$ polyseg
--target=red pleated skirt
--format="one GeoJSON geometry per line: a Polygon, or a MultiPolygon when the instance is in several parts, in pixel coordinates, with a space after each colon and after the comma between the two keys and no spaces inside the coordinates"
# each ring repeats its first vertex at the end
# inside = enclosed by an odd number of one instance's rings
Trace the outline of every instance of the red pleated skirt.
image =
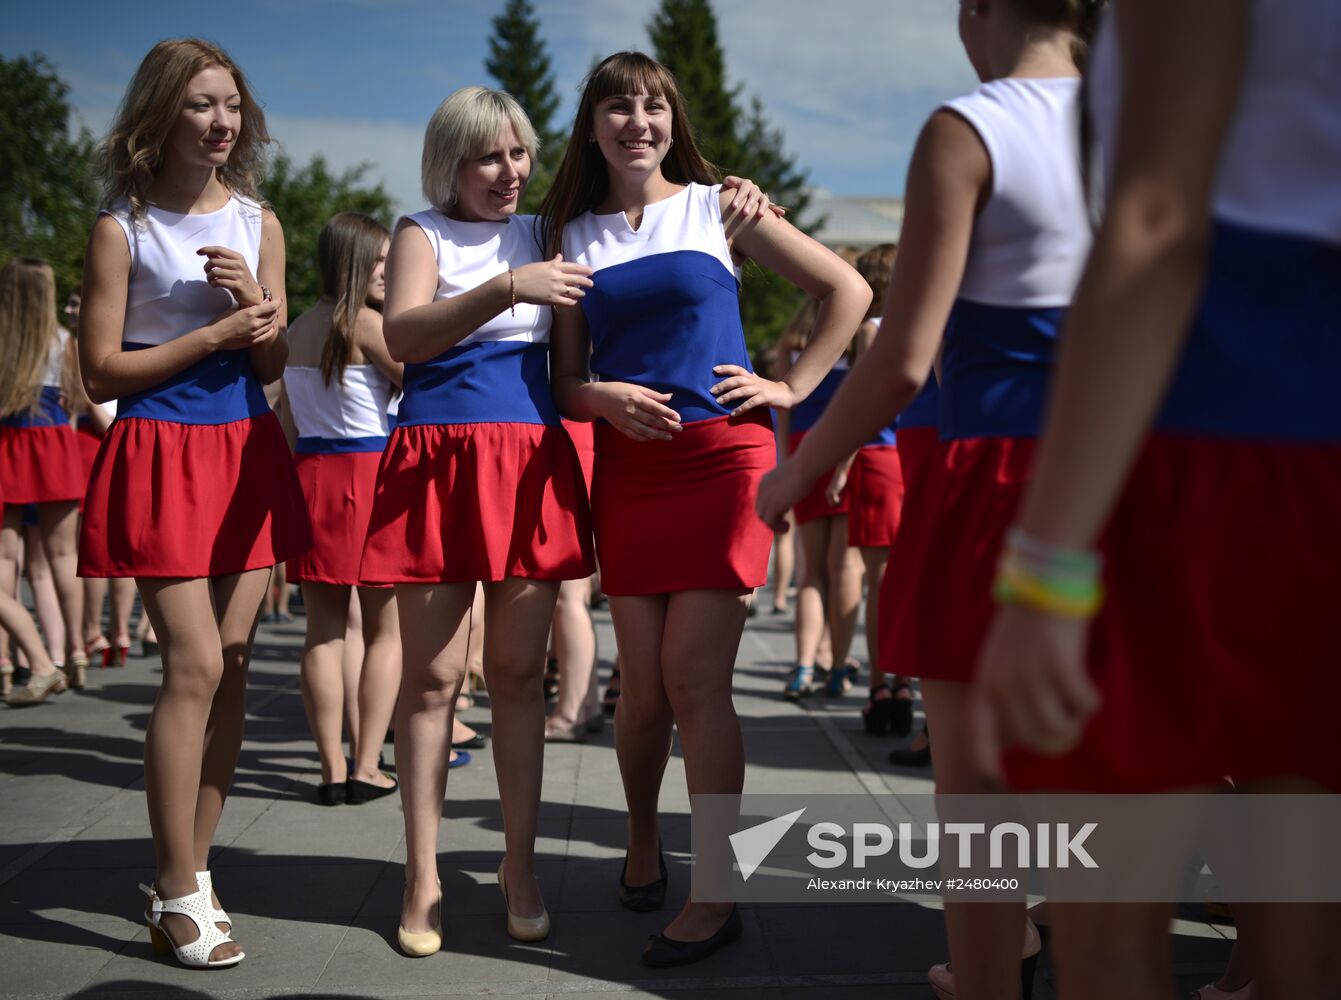
{"type": "Polygon", "coordinates": [[[899,527],[904,493],[904,485],[898,449],[895,445],[865,446],[859,450],[849,473],[847,485],[848,511],[848,544],[855,547],[891,547],[899,527]]]}
{"type": "Polygon", "coordinates": [[[1299,775],[1341,792],[1341,758],[1335,734],[1341,682],[1336,622],[1341,583],[1341,444],[1258,444],[1156,433],[1148,440],[1103,538],[1107,599],[1091,630],[1090,667],[1104,700],[1076,752],[1050,759],[1015,750],[1006,755],[1007,774],[1020,788],[1108,792],[1155,792],[1211,784],[1228,775],[1239,781],[1299,775]]]}
{"type": "Polygon", "coordinates": [[[590,514],[578,456],[564,428],[522,422],[398,426],[382,456],[360,576],[367,583],[467,583],[517,577],[542,580],[580,579],[594,572],[590,514]]]}
{"type": "Polygon", "coordinates": [[[776,463],[776,447],[771,418],[767,412],[754,411],[739,419],[723,417],[688,423],[671,441],[634,441],[607,424],[596,425],[596,458],[592,496],[593,514],[604,592],[617,596],[652,594],[704,589],[751,589],[765,584],[773,533],[755,514],[754,503],[759,481],[776,463]]]}
{"type": "Polygon", "coordinates": [[[877,652],[882,671],[909,674],[913,668],[917,619],[912,610],[919,572],[918,563],[925,551],[921,537],[914,534],[933,517],[936,508],[935,491],[938,480],[935,458],[940,447],[937,429],[933,426],[898,429],[897,442],[904,493],[900,509],[900,525],[891,549],[878,600],[880,648],[877,652]]]}
{"type": "Polygon", "coordinates": [[[5,503],[10,504],[65,502],[82,500],[85,490],[79,446],[73,428],[66,424],[51,426],[20,427],[0,426],[0,480],[4,485],[5,503]]]}
{"type": "Polygon", "coordinates": [[[594,423],[584,421],[573,421],[565,419],[561,422],[573,443],[578,456],[588,494],[591,488],[594,466],[594,423]]]}
{"type": "Polygon", "coordinates": [[[288,579],[294,582],[306,581],[351,586],[362,585],[360,567],[371,517],[378,470],[382,452],[351,452],[347,453],[304,453],[296,456],[297,471],[313,530],[313,546],[288,564],[288,579]]]}
{"type": "Polygon", "coordinates": [[[219,425],[185,424],[142,418],[118,418],[104,435],[91,473],[80,536],[79,576],[199,578],[226,575],[271,566],[300,554],[312,544],[311,528],[291,455],[276,416],[268,413],[219,425]]]}
{"type": "MultiPolygon", "coordinates": [[[[797,524],[804,524],[821,518],[837,516],[848,513],[849,506],[850,484],[843,489],[838,504],[830,504],[826,496],[832,473],[820,477],[808,494],[795,505],[794,514],[797,524]]],[[[807,431],[792,431],[789,436],[789,446],[791,454],[795,454],[807,431]]]]}
{"type": "Polygon", "coordinates": [[[882,612],[882,665],[921,678],[968,683],[974,678],[980,647],[995,610],[991,589],[1005,532],[1014,521],[1033,463],[1035,440],[1031,438],[975,438],[938,443],[934,460],[910,482],[900,530],[881,593],[882,610],[890,608],[891,623],[887,633],[882,612]]]}

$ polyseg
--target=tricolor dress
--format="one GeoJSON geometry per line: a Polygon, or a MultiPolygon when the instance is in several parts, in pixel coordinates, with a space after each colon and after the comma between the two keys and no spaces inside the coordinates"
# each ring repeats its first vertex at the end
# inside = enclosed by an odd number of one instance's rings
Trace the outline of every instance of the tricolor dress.
{"type": "Polygon", "coordinates": [[[289,366],[284,373],[285,390],[298,435],[295,448],[297,470],[313,528],[314,546],[288,564],[289,580],[352,586],[361,585],[360,566],[371,516],[378,469],[388,438],[388,406],[394,389],[390,380],[372,364],[350,364],[327,384],[319,367],[289,366]]]}
{"type": "Polygon", "coordinates": [[[939,447],[925,474],[925,501],[904,506],[902,531],[908,532],[917,570],[911,598],[902,613],[916,618],[912,629],[891,628],[892,656],[885,662],[902,664],[922,679],[971,682],[982,643],[996,609],[990,591],[1006,529],[1014,520],[1031,471],[1036,437],[1040,429],[1057,334],[1089,250],[1091,235],[1079,170],[1080,77],[997,79],[945,105],[976,130],[992,162],[992,193],[975,220],[964,276],[944,334],[938,404],[939,447]]]}
{"type": "Polygon", "coordinates": [[[563,236],[564,258],[593,267],[594,284],[581,303],[591,336],[590,371],[596,380],[630,382],[672,395],[668,406],[679,413],[684,428],[669,441],[634,441],[603,421],[596,424],[592,510],[604,592],[618,596],[655,594],[698,589],[750,589],[764,584],[773,534],[754,513],[754,500],[761,477],[776,463],[776,444],[769,410],[760,407],[736,419],[708,391],[720,380],[713,367],[728,363],[751,368],[739,311],[739,282],[722,227],[718,187],[690,184],[673,196],[646,206],[639,229],[632,229],[624,213],[582,215],[566,225],[563,236]]]}
{"type": "Polygon", "coordinates": [[[0,419],[0,482],[3,486],[5,503],[15,505],[78,501],[84,496],[84,485],[78,444],[69,415],[62,401],[62,377],[68,332],[60,329],[49,350],[43,381],[37,403],[32,409],[0,419]]]}
{"type": "MultiPolygon", "coordinates": [[[[1336,388],[1341,365],[1341,64],[1336,31],[1318,31],[1319,6],[1309,0],[1255,0],[1237,106],[1218,163],[1204,286],[1168,390],[1100,542],[1105,558],[1106,602],[1092,625],[1088,663],[1103,700],[1074,753],[1051,759],[1013,750],[1006,757],[1008,775],[1020,787],[1105,792],[1150,792],[1286,776],[1304,777],[1341,792],[1341,758],[1334,733],[1341,688],[1336,622],[1341,583],[1341,409],[1336,388]]],[[[1102,30],[1094,61],[1094,120],[1100,137],[1115,134],[1121,84],[1116,32],[1102,30]]]]}
{"type": "MultiPolygon", "coordinates": [[[[551,309],[517,302],[430,362],[406,364],[397,422],[381,460],[360,577],[369,583],[460,584],[517,577],[541,580],[580,579],[594,572],[588,505],[581,467],[571,439],[562,427],[549,385],[548,362],[551,309]]],[[[503,222],[462,222],[430,209],[407,217],[404,223],[422,232],[440,268],[435,301],[470,291],[497,275],[543,259],[537,240],[534,216],[515,216],[503,222]]]]}
{"type": "MultiPolygon", "coordinates": [[[[848,542],[850,546],[862,548],[890,548],[898,531],[905,488],[899,454],[895,421],[880,431],[875,438],[858,450],[849,472],[847,486],[848,518],[848,542]]],[[[880,317],[870,320],[878,329],[880,317]]]]}
{"type": "MultiPolygon", "coordinates": [[[[154,386],[119,399],[116,419],[103,437],[91,473],[80,536],[80,576],[193,578],[221,576],[270,566],[299,554],[312,544],[309,521],[284,434],[265,397],[245,349],[217,351],[154,386]]],[[[107,212],[125,232],[132,260],[121,349],[128,351],[151,349],[209,324],[236,304],[230,293],[207,284],[198,248],[219,244],[242,254],[254,274],[259,262],[262,210],[255,202],[234,194],[223,208],[210,213],[178,214],[151,205],[136,219],[122,203],[107,212]]]]}
{"type": "MultiPolygon", "coordinates": [[[[840,357],[831,370],[826,373],[814,391],[788,412],[788,452],[794,456],[808,432],[818,421],[840,387],[850,368],[847,357],[840,357]]],[[[848,514],[849,508],[850,482],[841,493],[837,504],[830,504],[827,495],[831,475],[820,476],[810,491],[794,506],[794,517],[799,526],[822,518],[848,514]]],[[[792,352],[792,364],[799,358],[799,352],[792,352]]]]}

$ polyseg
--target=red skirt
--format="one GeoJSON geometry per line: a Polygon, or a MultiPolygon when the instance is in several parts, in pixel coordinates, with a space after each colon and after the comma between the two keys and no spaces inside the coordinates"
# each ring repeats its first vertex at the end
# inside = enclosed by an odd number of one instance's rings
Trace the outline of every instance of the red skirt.
{"type": "Polygon", "coordinates": [[[878,600],[880,648],[877,653],[882,671],[904,674],[912,669],[917,619],[912,609],[919,573],[918,562],[924,555],[923,537],[915,533],[933,517],[936,509],[935,491],[939,472],[935,458],[940,446],[937,427],[901,428],[896,434],[904,494],[900,509],[900,526],[891,549],[878,600]]]}
{"type": "Polygon", "coordinates": [[[596,459],[592,503],[603,591],[616,596],[655,594],[704,589],[751,589],[765,584],[773,534],[754,512],[758,482],[776,463],[776,444],[768,411],[755,411],[740,419],[722,417],[688,423],[671,441],[634,441],[607,424],[596,425],[596,459]]]}
{"type": "Polygon", "coordinates": [[[141,418],[118,418],[106,432],[92,470],[81,529],[79,576],[190,578],[222,576],[270,566],[298,555],[312,544],[310,524],[288,446],[274,413],[216,425],[184,424],[141,418]]]}
{"type": "Polygon", "coordinates": [[[563,419],[563,426],[572,441],[578,456],[588,494],[591,488],[594,466],[594,423],[584,421],[572,421],[563,419]]]}
{"type": "Polygon", "coordinates": [[[1020,788],[1122,793],[1167,791],[1215,783],[1228,774],[1238,781],[1300,775],[1341,793],[1341,757],[1336,744],[1336,706],[1341,703],[1341,677],[1335,621],[1341,578],[1341,445],[1258,444],[1156,433],[1148,440],[1102,540],[1108,597],[1091,631],[1090,669],[1104,699],[1076,751],[1057,759],[1013,750],[1006,755],[1007,775],[1020,788]]]}
{"type": "Polygon", "coordinates": [[[306,581],[351,586],[362,585],[359,573],[371,515],[381,451],[339,453],[306,453],[296,456],[297,472],[313,528],[314,545],[288,564],[288,579],[295,582],[306,581]]]}
{"type": "Polygon", "coordinates": [[[80,501],[86,492],[79,447],[74,430],[67,423],[53,426],[17,427],[0,426],[0,480],[4,485],[5,504],[46,503],[80,501]]]}
{"type": "MultiPolygon", "coordinates": [[[[840,495],[839,503],[835,505],[828,502],[826,495],[832,476],[831,472],[820,477],[809,493],[794,506],[794,514],[797,524],[804,524],[821,518],[842,515],[848,513],[849,505],[850,483],[840,495]]],[[[789,446],[791,454],[795,454],[807,431],[792,431],[789,436],[789,446]]]]}
{"type": "Polygon", "coordinates": [[[997,560],[1006,530],[1014,521],[1034,461],[1034,438],[973,438],[939,443],[937,458],[917,478],[911,479],[900,531],[882,589],[881,666],[921,678],[969,683],[974,677],[980,647],[996,607],[991,595],[997,560]],[[892,621],[886,633],[883,609],[890,607],[892,621]]]}
{"type": "Polygon", "coordinates": [[[393,433],[382,456],[360,577],[368,583],[468,583],[516,577],[543,580],[581,579],[594,572],[589,510],[579,461],[571,440],[562,428],[524,422],[399,426],[393,433]]]}
{"type": "Polygon", "coordinates": [[[866,446],[859,450],[849,473],[847,486],[848,508],[848,545],[855,547],[891,547],[898,530],[904,493],[904,485],[897,446],[892,445],[866,446]]]}

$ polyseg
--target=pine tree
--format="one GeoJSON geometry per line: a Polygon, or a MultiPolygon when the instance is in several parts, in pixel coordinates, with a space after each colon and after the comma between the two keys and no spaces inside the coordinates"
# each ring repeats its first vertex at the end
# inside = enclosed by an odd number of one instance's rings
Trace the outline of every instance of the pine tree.
{"type": "MultiPolygon", "coordinates": [[[[755,95],[746,114],[740,107],[741,89],[727,86],[724,52],[719,44],[716,20],[709,0],[663,0],[647,28],[656,58],[674,73],[705,156],[726,174],[738,174],[757,183],[775,203],[788,207],[788,220],[796,225],[807,204],[806,175],[784,151],[782,133],[769,124],[762,101],[755,95]]],[[[741,304],[747,342],[755,356],[777,339],[802,295],[788,282],[753,265],[746,269],[741,304]]]]}
{"type": "Polygon", "coordinates": [[[521,204],[522,211],[534,211],[549,188],[563,154],[567,136],[553,128],[553,123],[558,104],[551,64],[534,10],[528,0],[508,0],[504,12],[492,20],[494,32],[489,41],[489,57],[485,63],[486,70],[502,88],[516,98],[528,115],[540,141],[540,153],[521,204]]]}

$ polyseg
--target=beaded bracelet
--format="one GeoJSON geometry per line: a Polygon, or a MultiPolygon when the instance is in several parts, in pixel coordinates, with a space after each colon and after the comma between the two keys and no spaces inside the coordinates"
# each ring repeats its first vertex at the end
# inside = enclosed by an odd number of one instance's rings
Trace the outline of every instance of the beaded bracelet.
{"type": "Polygon", "coordinates": [[[508,271],[510,294],[510,314],[515,317],[516,296],[515,285],[515,278],[514,273],[510,267],[508,271]]]}
{"type": "Polygon", "coordinates": [[[1030,536],[1016,526],[1007,534],[993,586],[993,596],[998,603],[1017,604],[1063,617],[1085,620],[1097,613],[1103,601],[1103,589],[1100,579],[1102,560],[1098,553],[1055,546],[1030,536]]]}

